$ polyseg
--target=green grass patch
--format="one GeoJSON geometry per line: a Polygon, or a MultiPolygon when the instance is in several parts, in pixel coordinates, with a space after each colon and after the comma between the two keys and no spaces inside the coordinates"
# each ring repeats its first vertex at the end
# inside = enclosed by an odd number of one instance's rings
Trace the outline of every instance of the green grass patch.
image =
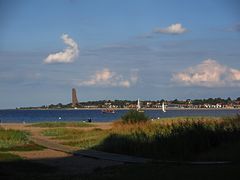
{"type": "Polygon", "coordinates": [[[94,127],[94,124],[89,123],[85,122],[43,122],[39,123],[35,123],[29,126],[36,127],[48,128],[63,127],[94,127]]]}
{"type": "Polygon", "coordinates": [[[3,161],[14,161],[22,159],[18,156],[10,153],[4,153],[0,152],[0,162],[3,161]]]}
{"type": "Polygon", "coordinates": [[[103,139],[107,137],[109,133],[108,130],[102,130],[97,128],[90,130],[71,129],[65,128],[53,128],[55,129],[51,129],[45,130],[41,133],[46,136],[50,136],[56,139],[63,140],[64,140],[63,143],[64,144],[76,147],[80,147],[82,149],[91,148],[95,146],[100,143],[103,139]]]}
{"type": "Polygon", "coordinates": [[[9,151],[27,151],[40,150],[44,149],[44,147],[37,145],[29,140],[29,133],[25,132],[26,131],[12,130],[8,130],[0,129],[0,151],[4,152],[9,151]]]}
{"type": "Polygon", "coordinates": [[[22,145],[18,145],[4,148],[0,148],[0,151],[4,152],[11,151],[37,151],[44,150],[45,148],[45,147],[38,145],[30,141],[31,142],[22,145]]]}
{"type": "Polygon", "coordinates": [[[28,133],[24,131],[12,130],[8,130],[0,129],[0,149],[10,148],[18,146],[21,146],[29,143],[28,137],[28,133]]]}

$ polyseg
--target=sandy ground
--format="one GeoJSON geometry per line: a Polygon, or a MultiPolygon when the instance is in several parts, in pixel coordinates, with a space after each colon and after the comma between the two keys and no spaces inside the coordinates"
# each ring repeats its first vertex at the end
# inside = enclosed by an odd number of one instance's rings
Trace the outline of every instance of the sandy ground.
{"type": "MultiPolygon", "coordinates": [[[[74,156],[71,154],[50,149],[43,149],[45,150],[33,151],[24,151],[22,152],[18,151],[11,152],[25,159],[45,164],[50,165],[56,167],[62,171],[66,173],[78,173],[80,172],[85,173],[90,172],[98,168],[101,168],[109,166],[113,166],[123,164],[120,162],[111,161],[107,160],[103,160],[91,158],[79,156],[74,156]]],[[[24,130],[30,132],[33,137],[39,138],[44,140],[45,139],[49,141],[53,141],[56,143],[57,141],[41,135],[41,131],[42,131],[50,128],[45,128],[33,127],[29,126],[30,124],[7,123],[5,124],[1,124],[1,127],[7,129],[24,130]]],[[[82,129],[87,130],[96,128],[107,129],[111,128],[111,123],[92,123],[96,125],[97,126],[92,127],[72,127],[75,129],[82,129]]]]}
{"type": "Polygon", "coordinates": [[[62,152],[49,149],[43,149],[45,150],[31,151],[14,151],[10,153],[13,153],[20,156],[24,159],[33,160],[45,159],[50,158],[62,158],[69,157],[72,155],[67,153],[62,152]]]}
{"type": "Polygon", "coordinates": [[[124,163],[119,162],[90,158],[79,156],[73,156],[73,155],[62,152],[57,151],[48,149],[47,149],[40,151],[20,152],[11,152],[18,155],[25,159],[35,162],[52,166],[57,168],[59,173],[66,174],[71,174],[86,173],[90,173],[96,169],[101,168],[112,166],[120,165],[124,163]]]}

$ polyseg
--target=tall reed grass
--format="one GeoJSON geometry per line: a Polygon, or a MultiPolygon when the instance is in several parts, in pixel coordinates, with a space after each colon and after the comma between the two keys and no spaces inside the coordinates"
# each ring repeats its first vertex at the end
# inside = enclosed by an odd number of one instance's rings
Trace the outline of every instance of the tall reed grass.
{"type": "Polygon", "coordinates": [[[225,143],[232,143],[240,141],[240,116],[238,116],[220,119],[199,118],[165,122],[161,121],[154,123],[144,123],[132,124],[116,123],[110,135],[99,145],[95,148],[100,150],[117,153],[121,153],[141,156],[171,160],[187,160],[194,159],[200,153],[208,151],[225,143]]]}

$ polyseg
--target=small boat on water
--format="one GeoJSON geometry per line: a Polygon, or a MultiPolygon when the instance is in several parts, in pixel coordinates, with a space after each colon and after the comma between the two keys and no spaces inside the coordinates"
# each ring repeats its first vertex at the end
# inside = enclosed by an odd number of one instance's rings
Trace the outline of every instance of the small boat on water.
{"type": "Polygon", "coordinates": [[[104,109],[103,108],[102,113],[106,113],[113,114],[117,112],[113,109],[104,109]]]}
{"type": "Polygon", "coordinates": [[[165,112],[166,112],[166,108],[164,102],[162,102],[162,111],[165,112]]]}
{"type": "Polygon", "coordinates": [[[139,112],[143,112],[145,111],[141,109],[141,107],[140,100],[138,98],[137,107],[137,111],[139,112]]]}

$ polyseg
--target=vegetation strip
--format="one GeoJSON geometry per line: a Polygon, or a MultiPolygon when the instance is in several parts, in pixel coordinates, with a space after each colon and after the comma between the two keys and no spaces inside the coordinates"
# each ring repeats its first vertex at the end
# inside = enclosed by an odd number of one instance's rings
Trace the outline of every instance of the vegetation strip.
{"type": "Polygon", "coordinates": [[[94,127],[94,125],[90,123],[84,122],[42,122],[38,123],[35,123],[31,125],[28,126],[32,127],[36,127],[49,128],[64,127],[94,127]]]}
{"type": "Polygon", "coordinates": [[[98,159],[108,160],[121,162],[128,163],[140,163],[155,162],[163,164],[180,164],[199,165],[208,165],[225,164],[229,164],[233,162],[229,161],[207,161],[209,162],[201,161],[165,161],[150,159],[125,155],[120,154],[103,152],[99,151],[91,150],[87,150],[75,151],[70,149],[70,148],[60,144],[43,139],[32,137],[31,136],[31,140],[38,145],[46,147],[46,148],[71,154],[77,156],[81,156],[98,159]]]}

